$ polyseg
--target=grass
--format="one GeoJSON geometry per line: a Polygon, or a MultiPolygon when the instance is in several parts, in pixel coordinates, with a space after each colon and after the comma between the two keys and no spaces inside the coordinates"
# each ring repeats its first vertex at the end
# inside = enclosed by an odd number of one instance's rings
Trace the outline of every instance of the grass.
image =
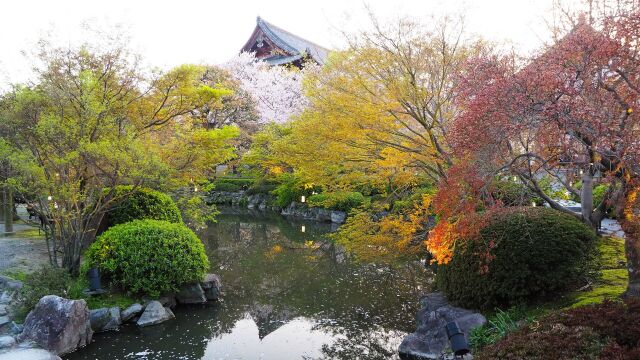
{"type": "Polygon", "coordinates": [[[88,281],[84,278],[80,277],[81,278],[72,279],[68,291],[69,297],[73,299],[84,299],[87,303],[89,309],[95,309],[107,307],[113,307],[117,306],[124,309],[140,301],[139,299],[127,295],[117,290],[109,289],[107,293],[99,295],[89,296],[82,292],[89,287],[88,281]]]}
{"type": "Polygon", "coordinates": [[[31,229],[27,229],[16,231],[14,235],[12,236],[25,238],[44,239],[44,233],[38,229],[36,228],[29,228],[31,229]]]}
{"type": "Polygon", "coordinates": [[[116,289],[111,289],[106,293],[101,295],[91,296],[86,295],[83,291],[89,287],[88,281],[83,277],[74,278],[69,276],[65,270],[61,269],[54,269],[50,267],[44,267],[32,273],[27,274],[22,272],[3,272],[8,276],[23,281],[25,284],[22,289],[20,295],[22,299],[22,306],[16,310],[14,314],[16,321],[20,322],[24,320],[29,311],[36,305],[40,298],[46,295],[57,295],[65,298],[74,299],[84,299],[87,303],[89,309],[96,309],[106,307],[113,307],[117,306],[124,309],[141,300],[128,295],[116,289]]]}
{"type": "Polygon", "coordinates": [[[27,277],[27,273],[20,271],[10,270],[6,270],[1,272],[1,274],[10,277],[10,278],[24,282],[25,281],[27,277]]]}

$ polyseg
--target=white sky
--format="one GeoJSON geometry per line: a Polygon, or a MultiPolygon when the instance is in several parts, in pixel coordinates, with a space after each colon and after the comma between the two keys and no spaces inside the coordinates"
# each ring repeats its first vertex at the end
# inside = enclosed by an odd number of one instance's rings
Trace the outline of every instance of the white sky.
{"type": "MultiPolygon", "coordinates": [[[[86,39],[81,27],[82,23],[96,24],[100,28],[112,28],[116,25],[123,25],[131,39],[131,46],[151,65],[166,68],[184,63],[220,63],[235,55],[251,34],[258,14],[268,21],[293,33],[330,48],[340,47],[342,37],[337,29],[354,29],[366,27],[367,15],[362,0],[187,0],[171,1],[157,0],[55,0],[10,0],[2,3],[0,22],[0,87],[5,87],[7,83],[25,81],[29,75],[30,62],[20,51],[32,49],[38,39],[50,34],[55,41],[63,44],[81,42],[86,39]]],[[[465,11],[467,30],[494,41],[511,43],[524,53],[533,50],[550,37],[544,19],[549,17],[552,0],[366,0],[379,19],[407,15],[428,21],[432,15],[465,11]]]]}

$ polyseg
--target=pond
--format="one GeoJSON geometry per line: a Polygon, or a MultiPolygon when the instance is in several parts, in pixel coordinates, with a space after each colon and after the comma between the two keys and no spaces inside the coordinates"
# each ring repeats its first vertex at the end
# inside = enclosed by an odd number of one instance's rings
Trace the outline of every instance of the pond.
{"type": "Polygon", "coordinates": [[[223,301],[204,305],[178,307],[175,311],[176,319],[156,326],[144,328],[125,326],[118,332],[96,334],[90,345],[64,358],[69,360],[84,359],[203,359],[284,360],[293,359],[398,359],[396,351],[404,335],[414,330],[419,297],[432,281],[432,274],[418,263],[393,266],[360,264],[348,259],[339,247],[326,238],[331,229],[331,225],[287,220],[277,214],[250,213],[246,211],[223,209],[216,222],[201,234],[210,258],[213,272],[221,275],[224,291],[223,301]]]}

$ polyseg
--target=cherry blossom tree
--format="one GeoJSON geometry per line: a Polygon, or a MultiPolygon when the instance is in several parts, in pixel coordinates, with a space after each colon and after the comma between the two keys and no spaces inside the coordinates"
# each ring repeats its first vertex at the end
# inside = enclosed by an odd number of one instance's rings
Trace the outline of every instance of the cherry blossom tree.
{"type": "Polygon", "coordinates": [[[221,66],[228,70],[240,83],[242,88],[250,94],[254,99],[259,116],[259,122],[263,124],[271,122],[280,123],[287,122],[291,117],[299,114],[308,104],[307,100],[303,94],[302,81],[306,72],[315,71],[318,67],[310,63],[306,64],[303,70],[294,67],[276,66],[270,66],[265,62],[255,58],[254,53],[242,53],[221,66]]]}

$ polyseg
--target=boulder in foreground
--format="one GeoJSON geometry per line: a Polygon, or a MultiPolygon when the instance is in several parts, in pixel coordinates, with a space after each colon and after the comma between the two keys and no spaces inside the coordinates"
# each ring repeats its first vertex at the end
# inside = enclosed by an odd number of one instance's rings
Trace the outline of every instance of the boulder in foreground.
{"type": "Polygon", "coordinates": [[[468,340],[469,332],[474,328],[484,325],[487,319],[481,314],[468,310],[449,305],[446,299],[442,293],[433,293],[425,296],[421,299],[422,308],[417,315],[418,328],[415,332],[408,335],[403,339],[398,351],[403,359],[427,359],[438,360],[447,358],[447,354],[450,350],[449,340],[444,326],[449,322],[456,321],[460,329],[468,340]]]}
{"type": "Polygon", "coordinates": [[[52,295],[42,297],[35,308],[28,315],[24,324],[24,330],[17,340],[22,341],[31,340],[42,348],[58,355],[70,353],[81,347],[90,343],[93,335],[90,322],[90,313],[85,300],[71,300],[52,295]]]}

